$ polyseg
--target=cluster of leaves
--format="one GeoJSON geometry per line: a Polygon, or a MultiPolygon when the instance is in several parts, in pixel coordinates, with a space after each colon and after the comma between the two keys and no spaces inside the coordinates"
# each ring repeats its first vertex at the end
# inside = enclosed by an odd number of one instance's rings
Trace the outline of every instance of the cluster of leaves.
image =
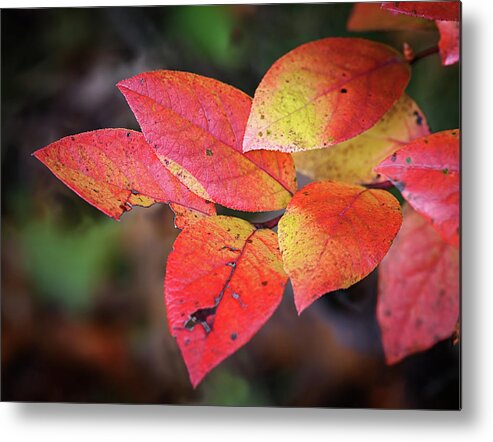
{"type": "MultiPolygon", "coordinates": [[[[386,45],[358,38],[327,38],[297,47],[274,63],[259,84],[253,99],[232,86],[188,72],[158,71],[139,74],[118,84],[140,125],[142,133],[124,129],[104,129],[66,137],[34,153],[37,158],[82,198],[116,220],[135,205],[147,207],[157,202],[169,203],[175,213],[175,225],[182,230],[166,263],[165,300],[170,331],[175,336],[194,386],[214,367],[250,340],[280,303],[288,278],[292,281],[296,308],[300,313],[325,293],[348,287],[367,276],[381,262],[377,312],[386,359],[391,364],[452,334],[458,318],[459,130],[430,134],[424,115],[411,98],[404,94],[412,69],[404,56],[386,45]],[[286,209],[274,233],[278,219],[257,226],[237,217],[217,215],[215,203],[238,211],[259,212],[286,209]],[[297,191],[296,169],[315,181],[297,191]],[[399,202],[387,189],[395,185],[407,202],[402,214],[399,202]]],[[[425,2],[413,14],[437,20],[450,19],[425,2]]],[[[384,6],[408,12],[407,4],[384,6]]]]}

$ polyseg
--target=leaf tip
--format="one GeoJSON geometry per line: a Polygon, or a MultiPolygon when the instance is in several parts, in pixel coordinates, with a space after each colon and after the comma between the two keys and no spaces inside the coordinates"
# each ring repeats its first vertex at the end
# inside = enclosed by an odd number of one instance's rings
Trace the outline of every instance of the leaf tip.
{"type": "Polygon", "coordinates": [[[297,298],[295,294],[295,299],[294,299],[296,311],[298,316],[302,316],[300,315],[310,306],[313,301],[310,301],[306,302],[305,300],[297,298]]]}

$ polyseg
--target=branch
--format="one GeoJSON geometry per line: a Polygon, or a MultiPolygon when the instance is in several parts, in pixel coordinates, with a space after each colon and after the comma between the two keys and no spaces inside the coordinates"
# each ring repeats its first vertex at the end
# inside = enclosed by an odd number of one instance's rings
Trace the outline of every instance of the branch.
{"type": "Polygon", "coordinates": [[[418,61],[418,60],[422,59],[439,52],[439,50],[438,46],[433,46],[415,54],[414,57],[408,62],[412,65],[418,61]]]}

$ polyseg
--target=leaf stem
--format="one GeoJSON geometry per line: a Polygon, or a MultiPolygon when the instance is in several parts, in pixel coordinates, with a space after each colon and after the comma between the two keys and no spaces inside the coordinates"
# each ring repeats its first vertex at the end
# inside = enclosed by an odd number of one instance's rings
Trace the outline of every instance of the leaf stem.
{"type": "Polygon", "coordinates": [[[391,189],[394,186],[393,183],[389,180],[381,182],[364,184],[362,185],[368,189],[380,189],[387,190],[391,189]]]}
{"type": "Polygon", "coordinates": [[[439,49],[437,45],[434,46],[426,49],[414,55],[413,59],[410,62],[411,65],[415,63],[419,60],[439,52],[439,49]]]}

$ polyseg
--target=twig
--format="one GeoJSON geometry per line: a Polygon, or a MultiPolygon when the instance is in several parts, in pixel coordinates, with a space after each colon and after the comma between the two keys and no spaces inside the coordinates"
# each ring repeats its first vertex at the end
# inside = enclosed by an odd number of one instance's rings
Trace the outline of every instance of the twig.
{"type": "Polygon", "coordinates": [[[439,52],[439,50],[438,46],[434,46],[426,49],[414,55],[413,59],[409,61],[411,65],[415,63],[419,60],[439,52]]]}
{"type": "Polygon", "coordinates": [[[381,189],[388,190],[392,188],[393,187],[393,183],[391,181],[387,180],[382,182],[373,183],[361,184],[368,189],[381,189]]]}

